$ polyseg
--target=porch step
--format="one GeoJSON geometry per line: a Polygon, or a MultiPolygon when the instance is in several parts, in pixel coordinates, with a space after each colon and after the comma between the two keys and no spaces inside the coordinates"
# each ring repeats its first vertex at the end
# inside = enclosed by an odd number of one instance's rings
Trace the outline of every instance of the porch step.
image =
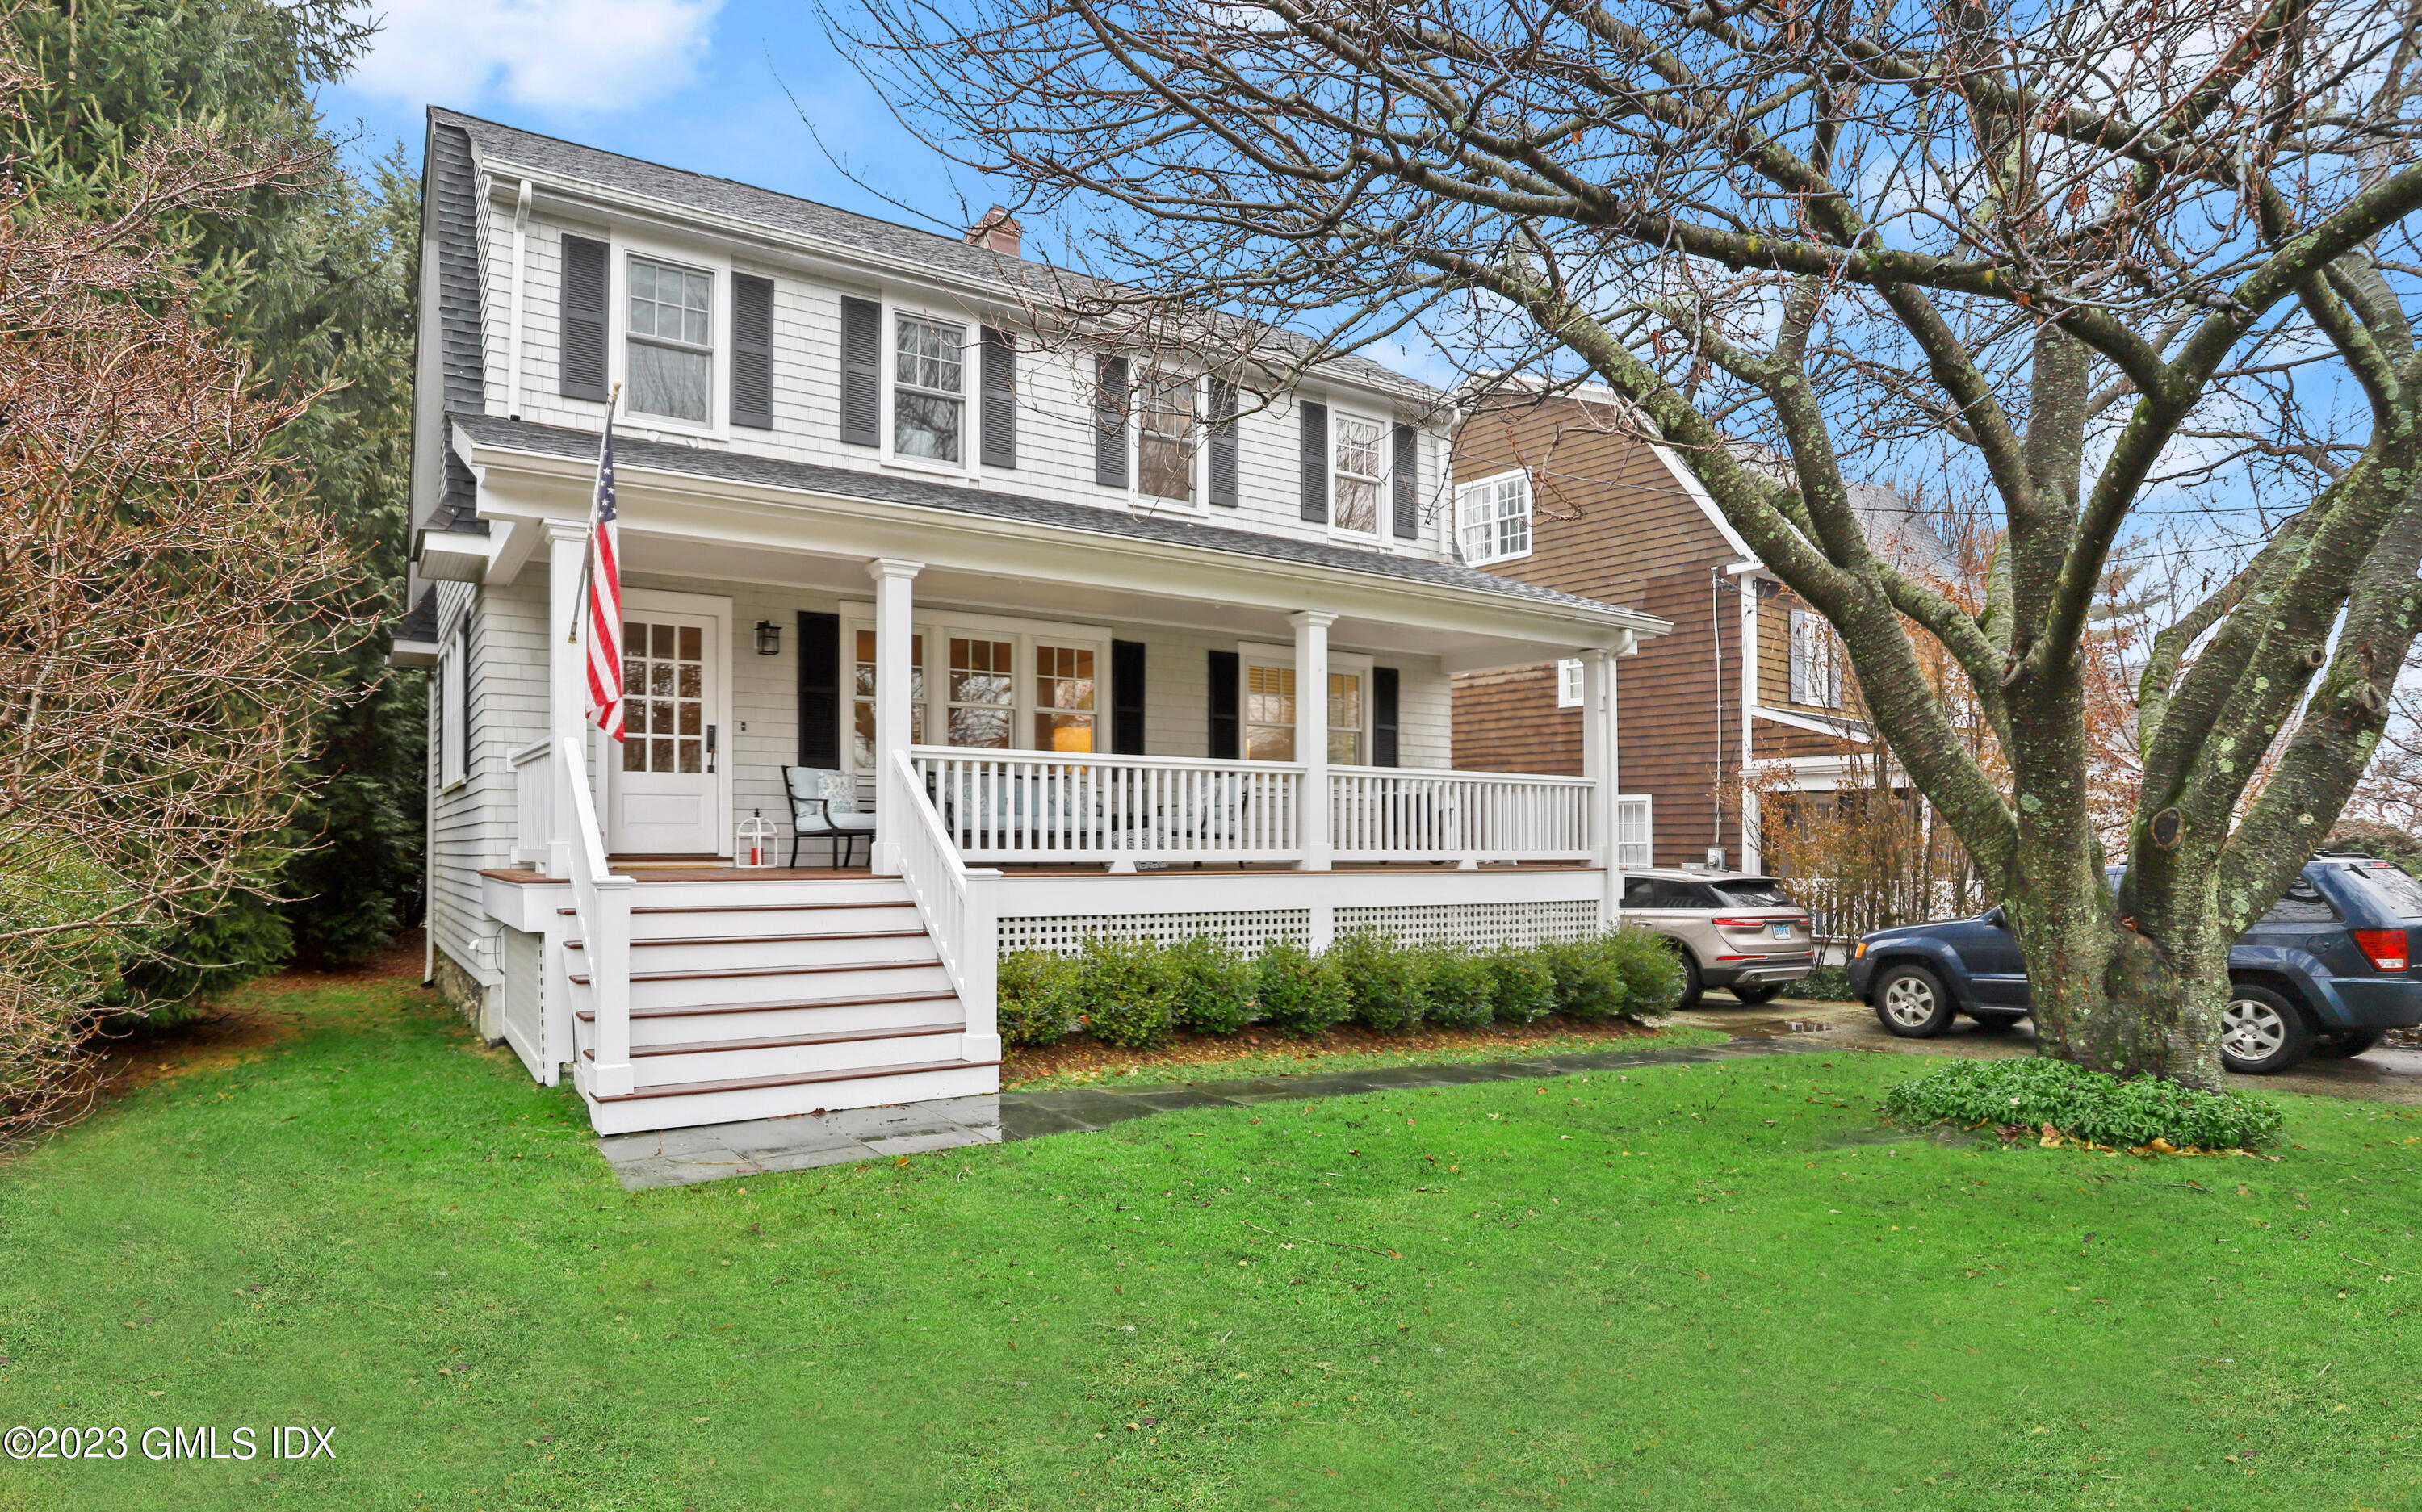
{"type": "MultiPolygon", "coordinates": [[[[812,976],[835,973],[909,969],[938,965],[936,958],[846,963],[794,964],[630,973],[633,985],[653,983],[727,980],[776,976],[812,976]]],[[[571,973],[568,981],[586,987],[591,984],[587,973],[571,973]]]]}
{"type": "MultiPolygon", "coordinates": [[[[629,943],[633,950],[689,946],[756,946],[926,937],[926,931],[920,928],[876,931],[838,931],[823,933],[743,936],[706,935],[633,938],[629,943]]],[[[585,950],[585,942],[577,938],[564,941],[565,950],[585,950]]]]}
{"type": "MultiPolygon", "coordinates": [[[[825,1012],[838,1008],[873,1007],[955,1000],[955,991],[945,989],[905,992],[812,1001],[767,1001],[641,1008],[631,1010],[632,1020],[725,1016],[792,1011],[825,1012]]],[[[585,1024],[594,1022],[594,1010],[581,1009],[574,1017],[585,1024]]]]}
{"type": "MultiPolygon", "coordinates": [[[[746,1039],[684,1042],[633,1047],[632,1056],[637,1058],[777,1049],[912,1038],[965,1032],[963,1019],[859,1030],[746,1039]]],[[[594,1062],[594,1048],[583,1048],[583,1058],[594,1062]]]]}
{"type": "Polygon", "coordinates": [[[717,1080],[664,1084],[637,1089],[629,1094],[603,1096],[588,1093],[590,1101],[605,1105],[658,1098],[682,1097],[778,1087],[806,1086],[897,1078],[933,1072],[978,1071],[999,1066],[999,1061],[938,1060],[824,1071],[799,1072],[778,1076],[726,1079],[717,1080]]]}
{"type": "MultiPolygon", "coordinates": [[[[629,1030],[634,1049],[687,1044],[710,1037],[718,1040],[808,1040],[830,1034],[837,1044],[852,1036],[878,1037],[945,1017],[962,1017],[955,993],[945,985],[922,990],[858,996],[824,1001],[784,1000],[727,1004],[687,1004],[635,1009],[629,1030]]],[[[575,1010],[574,1030],[583,1047],[594,1044],[594,1011],[585,1007],[575,1010]]]]}
{"type": "MultiPolygon", "coordinates": [[[[771,1035],[745,1040],[634,1045],[632,1064],[639,1091],[661,1085],[815,1074],[834,1078],[862,1074],[869,1068],[898,1064],[920,1056],[938,1059],[963,1054],[964,1023],[878,1026],[849,1033],[771,1035]]],[[[583,1048],[582,1061],[594,1063],[593,1045],[583,1048]]]]}

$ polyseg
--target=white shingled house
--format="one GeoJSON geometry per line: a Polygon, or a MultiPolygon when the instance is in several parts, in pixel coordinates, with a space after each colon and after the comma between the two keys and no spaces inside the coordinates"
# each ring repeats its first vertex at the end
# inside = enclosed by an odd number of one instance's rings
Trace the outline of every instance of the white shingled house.
{"type": "Polygon", "coordinates": [[[1443,395],[1358,356],[1255,386],[1282,366],[1038,318],[1059,283],[997,216],[965,238],[941,236],[435,109],[427,134],[414,480],[414,610],[396,629],[395,659],[432,668],[430,931],[446,995],[549,1084],[568,1066],[603,1133],[996,1093],[995,963],[1004,951],[1077,949],[1089,935],[1322,943],[1349,928],[1486,943],[1581,934],[1612,918],[1617,851],[1616,660],[1662,621],[1465,566],[1457,531],[1518,529],[1496,510],[1458,520],[1443,395]],[[1452,769],[1450,678],[1458,671],[1580,657],[1593,717],[1582,776],[1532,777],[1452,769]],[[628,738],[617,745],[585,725],[575,621],[598,439],[616,386],[628,738]],[[746,865],[760,819],[776,834],[768,867],[746,865]],[[872,846],[824,833],[828,809],[872,846]]]}

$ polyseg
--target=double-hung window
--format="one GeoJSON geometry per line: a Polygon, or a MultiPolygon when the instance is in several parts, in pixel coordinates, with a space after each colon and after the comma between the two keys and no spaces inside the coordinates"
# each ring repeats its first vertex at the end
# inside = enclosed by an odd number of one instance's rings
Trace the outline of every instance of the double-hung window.
{"type": "Polygon", "coordinates": [[[1840,707],[1842,701],[1839,649],[1831,626],[1821,616],[1806,608],[1792,607],[1788,615],[1790,696],[1793,703],[1830,708],[1840,707]]]}
{"type": "Polygon", "coordinates": [[[1147,376],[1139,393],[1138,468],[1140,492],[1148,496],[1188,502],[1192,499],[1192,439],[1196,382],[1191,375],[1154,374],[1147,376]]]}
{"type": "MultiPolygon", "coordinates": [[[[855,637],[853,692],[854,769],[862,775],[874,772],[876,764],[876,732],[874,711],[876,683],[876,635],[873,629],[859,628],[855,637]]],[[[912,637],[910,673],[911,744],[922,745],[926,739],[925,636],[920,634],[912,637]]]]}
{"type": "Polygon", "coordinates": [[[1533,496],[1528,471],[1514,471],[1462,485],[1456,492],[1458,538],[1466,563],[1475,566],[1529,556],[1532,549],[1533,496]]]}
{"type": "Polygon", "coordinates": [[[1377,531],[1379,503],[1384,468],[1386,428],[1377,421],[1339,414],[1333,421],[1333,465],[1334,523],[1338,529],[1368,534],[1377,531]]]}
{"type": "Polygon", "coordinates": [[[635,413],[709,424],[713,406],[714,369],[712,305],[714,279],[711,274],[634,255],[628,260],[629,291],[626,357],[628,407],[635,413]]]}
{"type": "Polygon", "coordinates": [[[956,464],[963,460],[965,418],[965,326],[902,313],[895,318],[894,423],[893,454],[956,464]]]}
{"type": "Polygon", "coordinates": [[[1061,752],[1091,752],[1096,748],[1094,723],[1096,716],[1096,654],[1093,648],[1037,643],[1034,648],[1034,748],[1061,752]]]}
{"type": "Polygon", "coordinates": [[[950,662],[948,680],[948,743],[956,746],[1010,749],[1014,744],[1015,644],[1012,640],[972,636],[953,636],[949,639],[950,662]]]}

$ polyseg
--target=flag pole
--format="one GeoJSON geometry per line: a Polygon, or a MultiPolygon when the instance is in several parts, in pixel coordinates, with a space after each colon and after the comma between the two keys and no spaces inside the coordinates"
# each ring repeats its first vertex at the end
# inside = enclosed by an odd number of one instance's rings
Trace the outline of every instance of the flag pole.
{"type": "MultiPolygon", "coordinates": [[[[592,518],[585,542],[581,589],[574,605],[572,622],[568,627],[567,644],[577,644],[580,622],[587,613],[589,594],[592,584],[595,538],[594,505],[592,500],[592,518]]],[[[606,420],[606,433],[608,438],[621,385],[618,380],[610,388],[606,420]]]]}

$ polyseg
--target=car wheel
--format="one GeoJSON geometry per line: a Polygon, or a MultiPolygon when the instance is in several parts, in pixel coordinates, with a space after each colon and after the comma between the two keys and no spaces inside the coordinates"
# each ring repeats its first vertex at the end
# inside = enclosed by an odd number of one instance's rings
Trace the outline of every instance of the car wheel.
{"type": "Polygon", "coordinates": [[[2249,984],[2233,984],[2224,1016],[2221,1054],[2227,1070],[2242,1074],[2266,1075],[2287,1070],[2301,1063],[2313,1048],[2313,1032],[2301,1010],[2282,994],[2269,987],[2249,984]]]}
{"type": "Polygon", "coordinates": [[[1705,990],[1703,976],[1694,956],[1687,947],[1675,942],[1669,942],[1683,972],[1683,984],[1680,997],[1670,1011],[1678,1012],[1690,1010],[1699,1005],[1705,990]]]}
{"type": "Polygon", "coordinates": [[[2379,1029],[2363,1029],[2317,1037],[2309,1054],[2320,1059],[2348,1059],[2362,1055],[2381,1043],[2385,1032],[2379,1029]]]}
{"type": "Polygon", "coordinates": [[[1886,969],[1874,985],[1874,1002],[1879,1020],[1888,1032],[1898,1037],[1929,1038],[1939,1036],[1949,1027],[1957,1012],[1951,997],[1936,974],[1923,966],[1902,965],[1886,969]]]}
{"type": "Polygon", "coordinates": [[[2016,1013],[1997,1012],[1977,1012],[1971,1015],[1977,1030],[1984,1032],[2006,1032],[2014,1028],[2027,1015],[2016,1013]]]}
{"type": "Polygon", "coordinates": [[[1761,1005],[1772,1000],[1782,991],[1780,984],[1737,984],[1729,989],[1738,1001],[1748,1005],[1761,1005]]]}

